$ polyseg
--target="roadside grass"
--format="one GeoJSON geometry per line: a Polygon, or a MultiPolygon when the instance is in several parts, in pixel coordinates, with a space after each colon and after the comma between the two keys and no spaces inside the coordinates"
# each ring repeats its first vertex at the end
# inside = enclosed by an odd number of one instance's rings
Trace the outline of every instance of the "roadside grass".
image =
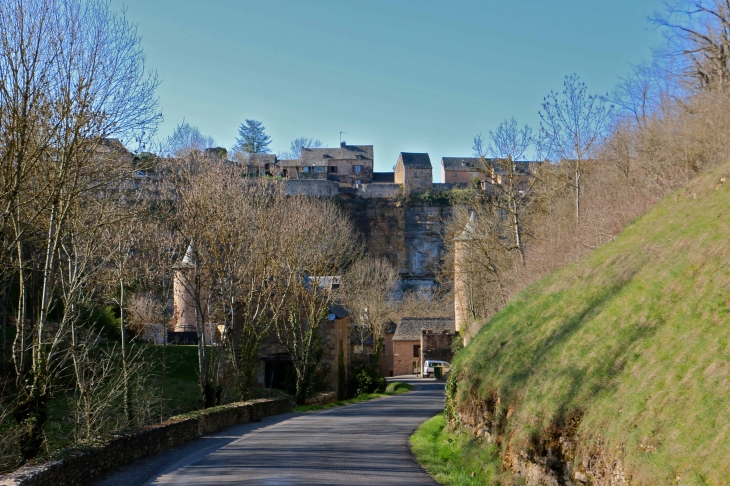
{"type": "Polygon", "coordinates": [[[510,417],[503,435],[514,451],[530,451],[536,439],[578,416],[579,454],[589,455],[597,443],[612,459],[619,459],[635,484],[673,484],[681,477],[681,484],[725,484],[730,475],[730,298],[730,181],[730,165],[726,165],[672,194],[624,230],[618,238],[579,261],[526,289],[485,325],[465,349],[457,355],[452,372],[457,378],[456,407],[466,406],[472,396],[486,404],[500,396],[500,413],[510,417]]]}
{"type": "Polygon", "coordinates": [[[372,399],[401,394],[412,390],[412,385],[401,382],[392,382],[387,387],[385,392],[381,393],[362,394],[350,399],[333,402],[325,404],[304,405],[295,407],[292,411],[299,412],[306,412],[332,408],[351,404],[360,403],[372,399]]]}
{"type": "Polygon", "coordinates": [[[440,414],[423,423],[410,438],[411,448],[417,460],[439,483],[447,485],[460,486],[494,485],[498,483],[500,475],[500,460],[498,448],[464,432],[447,428],[444,415],[440,414]]]}

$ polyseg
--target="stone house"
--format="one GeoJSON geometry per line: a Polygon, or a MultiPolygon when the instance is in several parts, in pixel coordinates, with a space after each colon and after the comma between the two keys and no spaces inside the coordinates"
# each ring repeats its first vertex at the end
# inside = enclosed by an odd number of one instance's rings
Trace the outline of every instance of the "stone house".
{"type": "Polygon", "coordinates": [[[397,161],[395,169],[394,180],[396,184],[402,184],[405,194],[417,193],[431,190],[433,186],[432,171],[432,167],[428,153],[409,153],[401,152],[397,161]]]}
{"type": "Polygon", "coordinates": [[[443,157],[441,161],[441,179],[442,183],[464,183],[470,186],[474,185],[473,180],[476,178],[483,182],[488,179],[481,158],[471,157],[443,157]]]}
{"type": "Polygon", "coordinates": [[[303,148],[298,169],[292,171],[290,167],[286,174],[288,178],[323,178],[345,184],[353,185],[371,183],[373,179],[374,155],[372,145],[348,145],[342,141],[339,148],[303,148]]]}
{"type": "MultiPolygon", "coordinates": [[[[339,305],[332,305],[328,316],[323,322],[321,328],[322,336],[322,348],[323,354],[319,365],[328,372],[327,381],[332,391],[337,391],[338,365],[340,350],[342,350],[344,364],[346,371],[349,367],[350,357],[349,334],[349,316],[345,308],[339,305]]],[[[286,349],[280,342],[273,330],[263,339],[255,367],[255,375],[259,384],[267,388],[274,388],[283,389],[287,376],[287,372],[292,366],[292,360],[286,349]]]]}
{"type": "Polygon", "coordinates": [[[386,326],[383,342],[383,347],[380,362],[380,366],[379,370],[382,376],[390,377],[394,376],[394,371],[393,338],[397,325],[391,322],[388,326],[386,326]]]}
{"type": "Polygon", "coordinates": [[[274,175],[277,162],[277,156],[274,154],[249,154],[247,162],[247,170],[249,175],[254,176],[274,175]]]}
{"type": "MultiPolygon", "coordinates": [[[[194,300],[191,294],[194,288],[193,273],[195,269],[195,253],[191,242],[184,257],[174,268],[175,272],[173,284],[173,315],[171,325],[173,330],[167,334],[170,343],[194,344],[198,343],[194,300]]],[[[350,360],[349,331],[349,316],[345,308],[340,305],[330,305],[328,314],[321,326],[323,353],[320,365],[328,372],[327,381],[331,390],[336,390],[339,354],[342,349],[345,367],[347,371],[350,360]]],[[[292,367],[292,360],[286,349],[279,341],[273,328],[262,342],[257,359],[255,375],[260,385],[265,387],[282,388],[286,377],[287,369],[292,367]]],[[[206,343],[215,344],[221,340],[222,326],[216,326],[212,319],[207,319],[205,333],[206,343]]],[[[341,281],[341,277],[311,277],[321,288],[337,289],[341,281]]],[[[237,330],[233,328],[233,335],[237,335],[237,330]]]]}
{"type": "MultiPolygon", "coordinates": [[[[422,350],[424,343],[429,347],[426,356],[430,356],[443,354],[443,350],[440,346],[445,346],[446,339],[433,339],[431,335],[447,335],[452,337],[456,334],[455,327],[455,322],[453,318],[419,318],[405,317],[400,320],[392,337],[392,348],[393,376],[421,373],[423,356],[422,350]]],[[[451,340],[449,338],[448,343],[449,353],[451,340]]]]}

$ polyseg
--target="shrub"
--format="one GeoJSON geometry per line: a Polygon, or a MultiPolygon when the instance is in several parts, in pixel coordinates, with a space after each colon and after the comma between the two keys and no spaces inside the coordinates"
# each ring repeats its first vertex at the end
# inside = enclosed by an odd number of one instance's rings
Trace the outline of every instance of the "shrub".
{"type": "Polygon", "coordinates": [[[368,366],[364,366],[357,369],[356,374],[355,373],[357,386],[356,395],[359,395],[371,393],[381,393],[385,391],[387,384],[387,382],[374,367],[368,366]]]}

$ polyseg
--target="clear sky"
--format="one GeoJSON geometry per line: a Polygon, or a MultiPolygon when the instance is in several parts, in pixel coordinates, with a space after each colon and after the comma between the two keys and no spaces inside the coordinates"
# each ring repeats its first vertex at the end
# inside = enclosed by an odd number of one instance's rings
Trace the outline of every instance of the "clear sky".
{"type": "Polygon", "coordinates": [[[246,117],[261,120],[273,140],[272,152],[286,151],[291,140],[302,135],[319,139],[327,146],[337,146],[341,130],[348,144],[374,144],[376,171],[391,171],[399,152],[429,152],[437,181],[442,156],[470,156],[473,136],[493,130],[500,121],[512,116],[537,128],[541,100],[551,89],[560,90],[564,76],[576,72],[588,85],[590,91],[602,94],[611,90],[632,65],[648,57],[662,38],[646,19],[661,7],[661,0],[296,0],[112,0],[113,8],[126,8],[127,18],[138,25],[149,67],[157,71],[161,81],[158,93],[164,118],[159,134],[166,137],[183,118],[227,149],[234,145],[238,127],[246,117]]]}

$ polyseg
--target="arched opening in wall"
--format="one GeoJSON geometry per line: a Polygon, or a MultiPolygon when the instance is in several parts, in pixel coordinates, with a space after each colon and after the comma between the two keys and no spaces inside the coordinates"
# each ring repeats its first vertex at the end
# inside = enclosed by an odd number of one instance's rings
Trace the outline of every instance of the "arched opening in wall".
{"type": "Polygon", "coordinates": [[[287,389],[287,378],[294,370],[292,361],[288,356],[272,356],[264,359],[264,386],[267,388],[273,388],[283,390],[287,389]]]}

